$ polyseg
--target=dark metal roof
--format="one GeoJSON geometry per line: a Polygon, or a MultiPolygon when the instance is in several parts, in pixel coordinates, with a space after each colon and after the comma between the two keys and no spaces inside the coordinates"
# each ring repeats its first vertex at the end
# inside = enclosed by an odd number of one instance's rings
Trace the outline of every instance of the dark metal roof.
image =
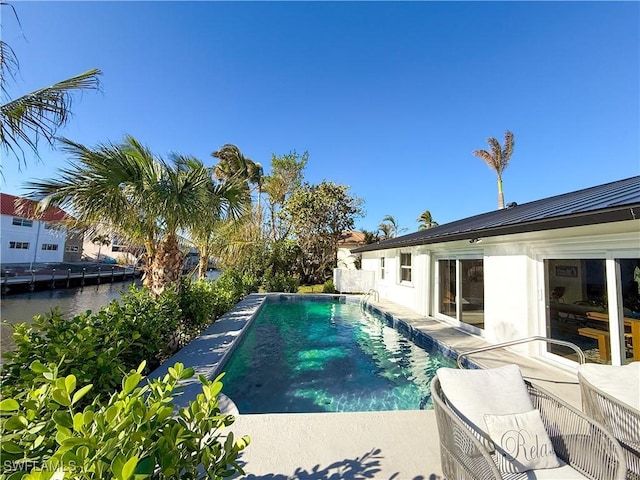
{"type": "Polygon", "coordinates": [[[353,253],[447,242],[468,239],[587,225],[600,224],[627,220],[640,219],[640,175],[629,178],[584,189],[470,217],[413,233],[352,249],[353,253]]]}

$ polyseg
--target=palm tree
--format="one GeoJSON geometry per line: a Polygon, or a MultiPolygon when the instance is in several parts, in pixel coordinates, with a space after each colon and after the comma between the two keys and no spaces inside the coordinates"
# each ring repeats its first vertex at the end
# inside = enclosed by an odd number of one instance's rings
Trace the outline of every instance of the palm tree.
{"type": "MultiPolygon", "coordinates": [[[[65,125],[71,116],[72,94],[76,90],[99,89],[99,77],[101,71],[94,68],[78,75],[37,90],[7,102],[0,105],[0,142],[5,153],[11,152],[18,161],[19,165],[26,164],[24,151],[21,145],[25,144],[38,156],[38,141],[43,138],[49,145],[53,145],[57,129],[65,125]]],[[[0,83],[2,87],[3,99],[9,97],[6,87],[8,78],[15,79],[19,69],[19,64],[14,52],[4,41],[0,41],[0,83]]],[[[0,2],[0,6],[7,6],[13,9],[13,6],[5,2],[0,2]]]]}
{"type": "Polygon", "coordinates": [[[91,241],[94,245],[98,245],[100,247],[99,248],[97,256],[97,260],[99,263],[100,259],[100,255],[102,246],[106,246],[110,245],[111,242],[109,236],[104,234],[100,234],[102,235],[97,235],[93,237],[91,241]]]}
{"type": "Polygon", "coordinates": [[[433,220],[431,213],[429,210],[425,210],[416,221],[419,222],[419,230],[422,230],[431,228],[438,225],[438,223],[433,220]]]}
{"type": "Polygon", "coordinates": [[[487,138],[487,142],[490,146],[491,152],[484,150],[474,150],[472,153],[487,163],[491,169],[495,171],[497,175],[498,193],[498,209],[504,209],[504,199],[502,183],[502,173],[508,166],[514,147],[514,136],[512,132],[508,130],[505,133],[503,148],[500,144],[499,141],[492,137],[487,138]]]}
{"type": "Polygon", "coordinates": [[[233,144],[225,144],[218,150],[212,153],[211,156],[218,159],[218,163],[214,168],[214,176],[220,180],[239,182],[244,182],[249,193],[253,191],[251,184],[257,189],[257,225],[262,225],[262,213],[261,200],[264,178],[264,171],[262,165],[244,156],[238,147],[233,144]]]}
{"type": "Polygon", "coordinates": [[[384,239],[393,238],[407,230],[406,228],[399,229],[398,225],[395,219],[392,215],[386,215],[383,219],[378,229],[383,232],[384,239]]]}
{"type": "Polygon", "coordinates": [[[379,242],[380,238],[377,232],[370,231],[363,229],[362,232],[364,235],[364,242],[366,245],[373,244],[377,242],[379,242]]]}
{"type": "Polygon", "coordinates": [[[63,139],[64,150],[73,157],[69,167],[59,170],[59,176],[56,180],[34,181],[26,183],[29,198],[39,201],[39,210],[52,205],[67,209],[83,224],[95,224],[100,223],[132,243],[144,245],[146,252],[146,269],[144,283],[157,296],[166,288],[178,284],[182,271],[184,256],[180,248],[178,233],[188,230],[202,220],[212,205],[211,195],[216,195],[220,192],[210,189],[211,175],[198,159],[172,154],[169,163],[156,156],[133,137],[127,135],[122,145],[104,144],[94,149],[63,139]]]}
{"type": "Polygon", "coordinates": [[[246,218],[252,200],[240,182],[236,181],[219,182],[215,180],[211,169],[206,169],[202,164],[199,168],[205,169],[210,181],[206,186],[207,192],[206,198],[207,204],[199,221],[189,227],[189,235],[199,253],[198,278],[205,278],[209,259],[211,257],[220,232],[227,223],[237,223],[242,219],[246,218]]]}
{"type": "Polygon", "coordinates": [[[214,176],[220,180],[225,180],[238,179],[245,182],[249,185],[255,185],[259,188],[261,188],[263,169],[260,163],[255,162],[249,158],[245,157],[237,146],[232,144],[225,144],[218,150],[210,154],[219,160],[218,164],[214,168],[214,176]]]}

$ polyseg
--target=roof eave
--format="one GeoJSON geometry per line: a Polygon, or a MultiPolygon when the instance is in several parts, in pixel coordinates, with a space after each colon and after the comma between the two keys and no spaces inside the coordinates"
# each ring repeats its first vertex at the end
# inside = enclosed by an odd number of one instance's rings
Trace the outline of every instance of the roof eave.
{"type": "Polygon", "coordinates": [[[423,238],[403,242],[401,236],[378,244],[371,244],[351,250],[351,253],[359,253],[440,243],[445,243],[462,240],[469,240],[477,238],[523,233],[608,223],[640,219],[640,203],[622,206],[549,218],[503,226],[472,230],[440,236],[423,238]]]}

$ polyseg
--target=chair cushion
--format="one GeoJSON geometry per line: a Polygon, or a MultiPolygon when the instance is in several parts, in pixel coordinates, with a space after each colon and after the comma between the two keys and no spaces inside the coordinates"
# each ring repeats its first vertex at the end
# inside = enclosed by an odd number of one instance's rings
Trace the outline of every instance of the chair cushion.
{"type": "Polygon", "coordinates": [[[543,423],[539,411],[534,409],[528,412],[504,415],[484,415],[485,420],[490,437],[495,445],[495,449],[498,454],[498,466],[501,472],[508,473],[516,473],[536,469],[556,468],[560,466],[551,442],[543,423]]]}
{"type": "Polygon", "coordinates": [[[487,414],[499,415],[521,413],[533,410],[533,406],[519,369],[518,365],[509,365],[491,369],[474,369],[468,370],[448,368],[438,368],[437,373],[441,387],[450,405],[463,420],[471,425],[484,441],[485,445],[490,446],[491,442],[483,416],[487,414]]]}
{"type": "Polygon", "coordinates": [[[640,411],[640,388],[629,388],[635,385],[637,386],[640,378],[640,360],[623,366],[616,366],[596,364],[591,363],[587,364],[579,365],[578,370],[581,375],[590,383],[607,394],[621,401],[640,411]]]}

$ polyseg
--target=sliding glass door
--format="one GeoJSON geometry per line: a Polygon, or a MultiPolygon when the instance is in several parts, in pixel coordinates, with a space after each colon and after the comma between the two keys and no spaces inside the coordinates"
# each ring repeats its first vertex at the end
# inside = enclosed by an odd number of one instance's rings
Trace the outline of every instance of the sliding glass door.
{"type": "MultiPolygon", "coordinates": [[[[595,258],[573,259],[552,258],[544,260],[546,301],[546,333],[548,337],[572,342],[582,348],[586,355],[588,362],[607,364],[625,363],[632,360],[640,360],[640,258],[614,258],[595,258]]],[[[550,352],[575,361],[575,355],[570,349],[554,346],[547,346],[550,352]]]]}
{"type": "Polygon", "coordinates": [[[478,329],[484,329],[484,286],[483,259],[440,259],[438,263],[438,293],[437,312],[457,320],[478,329]]]}

